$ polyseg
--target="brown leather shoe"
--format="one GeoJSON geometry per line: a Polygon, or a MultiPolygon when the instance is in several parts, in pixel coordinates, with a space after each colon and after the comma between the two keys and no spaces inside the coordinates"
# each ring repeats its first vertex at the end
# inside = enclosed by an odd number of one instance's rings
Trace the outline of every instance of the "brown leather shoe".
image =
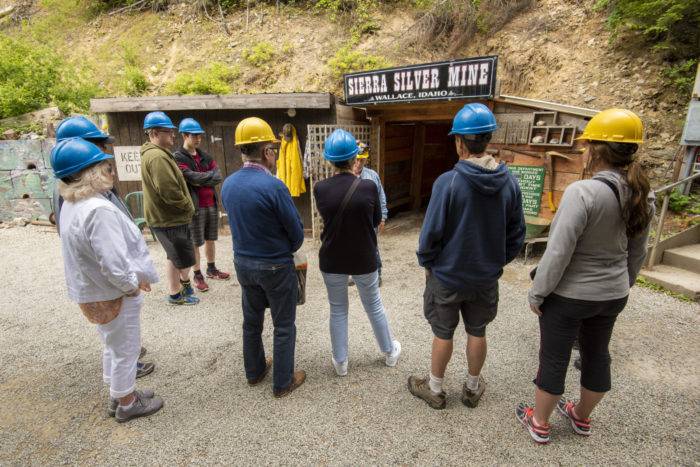
{"type": "Polygon", "coordinates": [[[304,370],[294,371],[291,384],[286,388],[279,391],[273,391],[275,398],[280,398],[285,396],[289,394],[300,386],[304,383],[306,378],[306,374],[304,370]]]}
{"type": "Polygon", "coordinates": [[[252,379],[248,379],[248,385],[253,386],[257,385],[263,381],[269,372],[272,366],[273,361],[271,357],[267,357],[269,358],[266,358],[266,365],[264,370],[261,375],[260,375],[256,378],[252,379]]]}

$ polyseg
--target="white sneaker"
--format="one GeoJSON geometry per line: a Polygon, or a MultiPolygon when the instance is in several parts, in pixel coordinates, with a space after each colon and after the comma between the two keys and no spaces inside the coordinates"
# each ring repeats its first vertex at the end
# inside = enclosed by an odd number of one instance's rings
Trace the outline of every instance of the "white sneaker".
{"type": "Polygon", "coordinates": [[[402,350],[400,342],[394,339],[393,344],[393,350],[391,353],[387,353],[385,362],[387,366],[391,367],[395,367],[397,364],[402,350]]]}
{"type": "Polygon", "coordinates": [[[346,376],[348,373],[348,361],[347,358],[344,362],[340,363],[336,362],[336,361],[332,356],[332,363],[336,372],[338,376],[346,376]]]}

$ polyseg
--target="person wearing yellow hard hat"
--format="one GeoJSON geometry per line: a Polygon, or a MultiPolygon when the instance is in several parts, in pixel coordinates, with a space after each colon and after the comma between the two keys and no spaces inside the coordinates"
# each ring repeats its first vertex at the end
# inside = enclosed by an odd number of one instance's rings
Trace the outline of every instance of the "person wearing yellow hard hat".
{"type": "MultiPolygon", "coordinates": [[[[370,147],[363,143],[358,141],[358,145],[360,152],[356,157],[356,161],[353,167],[353,173],[362,179],[371,180],[377,186],[381,210],[381,221],[377,229],[377,234],[383,233],[388,215],[386,196],[378,173],[372,169],[368,167],[370,147]]],[[[379,280],[379,285],[382,286],[382,262],[378,247],[377,250],[377,257],[379,280]]],[[[354,281],[350,280],[350,285],[354,285],[354,281]]]]}
{"type": "Polygon", "coordinates": [[[549,443],[549,419],[555,408],[566,418],[575,433],[584,436],[591,435],[591,413],[611,387],[610,356],[608,348],[616,318],[626,305],[630,288],[634,283],[644,261],[651,220],[654,212],[653,194],[647,177],[636,156],[639,144],[643,143],[643,123],[637,115],[626,109],[608,109],[597,114],[591,119],[579,139],[584,140],[593,178],[576,182],[567,187],[551,226],[547,248],[537,268],[528,296],[531,309],[538,316],[540,329],[539,368],[534,382],[536,386],[534,406],[521,403],[516,410],[517,417],[537,443],[549,443]],[[580,344],[581,360],[580,399],[575,403],[564,398],[564,383],[574,341],[578,337],[580,344]]]}
{"type": "Polygon", "coordinates": [[[227,213],[232,235],[236,275],[242,291],[243,333],[243,349],[246,378],[251,386],[262,382],[272,367],[273,371],[273,395],[282,398],[303,384],[306,377],[305,371],[295,371],[294,363],[296,335],[295,323],[298,288],[293,255],[302,245],[304,237],[303,226],[288,189],[283,182],[274,176],[279,145],[269,124],[260,118],[252,117],[241,121],[235,129],[235,145],[241,152],[244,166],[224,181],[221,192],[222,205],[227,213]],[[269,306],[274,328],[273,351],[274,359],[266,357],[262,336],[265,311],[269,306]]]}

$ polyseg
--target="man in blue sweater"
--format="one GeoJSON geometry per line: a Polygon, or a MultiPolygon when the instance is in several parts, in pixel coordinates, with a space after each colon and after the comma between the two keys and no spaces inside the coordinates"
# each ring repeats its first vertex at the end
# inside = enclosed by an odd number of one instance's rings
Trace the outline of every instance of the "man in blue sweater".
{"type": "Polygon", "coordinates": [[[235,130],[235,144],[241,151],[244,163],[242,168],[227,178],[222,187],[222,204],[228,216],[233,242],[235,270],[242,290],[244,364],[248,383],[252,386],[261,383],[273,365],[273,393],[275,397],[284,397],[305,382],[305,371],[294,371],[296,329],[295,322],[298,287],[292,254],[301,247],[304,237],[303,226],[287,187],[271,173],[275,170],[279,142],[266,122],[255,117],[242,120],[235,130]],[[274,329],[273,359],[266,358],[261,335],[263,328],[265,309],[270,308],[274,329]]]}
{"type": "Polygon", "coordinates": [[[485,335],[486,325],[496,317],[498,302],[498,281],[506,264],[513,260],[522,248],[525,235],[525,227],[520,188],[504,163],[497,163],[494,158],[485,152],[492,133],[497,127],[495,117],[485,105],[472,102],[460,110],[455,117],[450,135],[455,135],[456,148],[460,159],[452,170],[443,174],[435,181],[420,236],[417,254],[420,265],[426,269],[426,286],[424,294],[424,313],[434,333],[430,376],[426,378],[408,377],[408,387],[411,393],[425,401],[431,408],[444,409],[446,405],[446,395],[442,388],[444,374],[453,352],[453,336],[461,314],[468,337],[467,344],[468,375],[463,386],[461,401],[468,407],[476,407],[485,389],[485,382],[480,373],[485,360],[487,347],[485,335]]]}

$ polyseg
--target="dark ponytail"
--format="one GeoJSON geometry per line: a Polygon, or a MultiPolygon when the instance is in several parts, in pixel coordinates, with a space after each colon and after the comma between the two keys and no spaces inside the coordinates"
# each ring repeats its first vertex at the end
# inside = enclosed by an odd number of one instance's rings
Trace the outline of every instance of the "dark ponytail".
{"type": "Polygon", "coordinates": [[[630,190],[630,197],[623,210],[623,218],[626,224],[627,235],[633,237],[643,232],[651,221],[652,214],[647,200],[650,189],[649,179],[641,165],[636,161],[634,155],[639,147],[635,144],[629,143],[622,143],[590,141],[590,149],[593,157],[598,158],[622,173],[630,190]]]}

